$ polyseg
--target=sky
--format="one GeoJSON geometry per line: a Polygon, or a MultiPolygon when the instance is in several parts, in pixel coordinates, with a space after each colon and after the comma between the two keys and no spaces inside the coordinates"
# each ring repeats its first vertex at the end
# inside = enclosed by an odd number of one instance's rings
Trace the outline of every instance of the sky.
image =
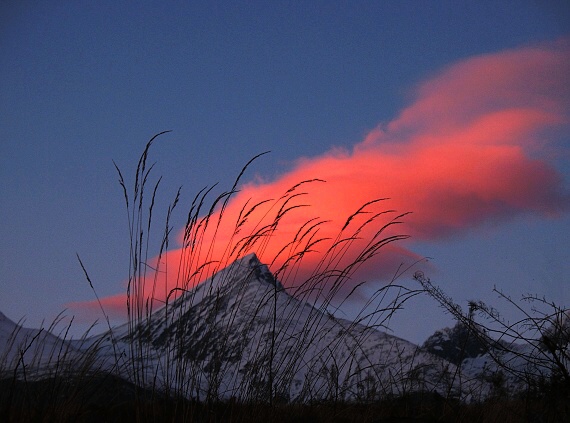
{"type": "MultiPolygon", "coordinates": [[[[156,163],[152,175],[163,176],[156,204],[156,219],[164,218],[168,205],[181,185],[180,213],[172,218],[173,236],[167,261],[182,255],[179,243],[187,209],[198,190],[219,182],[216,193],[229,189],[245,164],[257,154],[271,150],[250,165],[225,213],[235,218],[247,200],[277,199],[300,180],[323,179],[301,187],[308,194],[294,200],[311,205],[284,218],[276,242],[257,254],[268,263],[307,218],[325,219],[318,236],[336,237],[346,218],[368,200],[391,198],[371,205],[367,211],[395,210],[406,215],[396,230],[411,237],[388,246],[359,271],[358,277],[372,282],[371,291],[362,290],[360,301],[394,274],[399,265],[430,257],[422,266],[427,276],[460,304],[478,298],[517,318],[492,290],[496,286],[516,299],[529,292],[568,306],[570,263],[570,139],[570,6],[564,1],[472,2],[145,2],[135,5],[124,2],[4,2],[0,6],[0,123],[0,269],[0,311],[13,320],[37,327],[63,310],[67,316],[76,315],[74,330],[80,333],[95,318],[102,319],[76,256],[80,256],[109,315],[118,323],[129,269],[129,235],[123,195],[113,161],[119,166],[129,186],[145,143],[155,134],[170,129],[153,143],[149,160],[156,163]]],[[[453,322],[429,297],[414,297],[395,318],[391,327],[397,335],[419,343],[436,329],[453,322]]],[[[319,257],[308,257],[299,275],[307,275],[319,257]]],[[[248,223],[263,219],[264,208],[257,209],[248,223]]],[[[398,280],[413,288],[412,271],[398,280]]],[[[363,238],[374,236],[374,226],[362,232],[363,238]]],[[[352,315],[357,302],[341,312],[352,315]]],[[[219,252],[228,240],[221,237],[219,252]]]]}

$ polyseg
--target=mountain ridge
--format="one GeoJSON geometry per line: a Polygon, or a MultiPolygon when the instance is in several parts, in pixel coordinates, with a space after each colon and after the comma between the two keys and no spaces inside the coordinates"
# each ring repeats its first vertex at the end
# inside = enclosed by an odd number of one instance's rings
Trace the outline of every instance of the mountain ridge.
{"type": "MultiPolygon", "coordinates": [[[[113,335],[126,356],[133,356],[133,343],[144,353],[146,368],[153,369],[159,362],[163,368],[168,367],[164,362],[176,363],[174,371],[164,375],[161,379],[182,381],[193,377],[197,393],[191,392],[197,400],[213,396],[223,398],[235,397],[243,399],[267,395],[268,390],[278,392],[281,397],[296,401],[323,399],[332,395],[348,399],[373,398],[387,392],[381,381],[391,377],[390,395],[397,394],[394,390],[431,389],[439,385],[438,377],[428,377],[454,366],[402,339],[355,322],[336,318],[328,313],[290,295],[254,253],[236,261],[174,300],[171,305],[158,310],[148,319],[137,324],[137,329],[128,331],[126,325],[113,335]],[[425,375],[412,381],[405,373],[414,370],[425,375]],[[367,380],[368,387],[363,387],[362,380],[367,380]]],[[[149,375],[144,374],[142,379],[148,380],[149,375]]]]}
{"type": "MultiPolygon", "coordinates": [[[[413,392],[429,392],[469,400],[482,399],[493,390],[494,376],[501,368],[495,362],[499,352],[471,342],[467,332],[459,325],[437,331],[420,347],[406,340],[371,327],[331,315],[324,306],[316,307],[291,295],[255,254],[249,254],[235,261],[147,316],[114,328],[102,334],[78,341],[65,341],[46,331],[21,328],[0,313],[0,340],[8,345],[0,359],[0,370],[20,365],[30,371],[33,367],[44,368],[63,350],[67,358],[78,361],[81,351],[90,356],[93,366],[143,388],[156,389],[199,401],[216,400],[307,402],[333,400],[366,402],[413,392]],[[9,345],[7,333],[23,334],[9,345]],[[33,351],[40,356],[39,360],[30,355],[33,351]],[[33,349],[28,346],[42,339],[33,349]]],[[[516,364],[522,373],[526,370],[516,351],[526,354],[523,346],[514,346],[511,355],[504,353],[501,357],[516,364]]],[[[507,373],[504,385],[514,389],[519,387],[507,373]]]]}

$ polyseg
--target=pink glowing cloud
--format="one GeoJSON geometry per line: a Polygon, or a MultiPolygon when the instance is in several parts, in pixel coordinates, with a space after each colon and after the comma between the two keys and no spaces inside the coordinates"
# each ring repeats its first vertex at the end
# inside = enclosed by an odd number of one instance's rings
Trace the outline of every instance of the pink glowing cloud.
{"type": "MultiPolygon", "coordinates": [[[[299,280],[308,278],[323,256],[319,254],[330,248],[348,217],[368,201],[379,198],[391,198],[370,205],[354,219],[346,235],[375,213],[388,209],[414,213],[403,217],[404,225],[386,229],[385,236],[403,232],[418,240],[433,240],[466,233],[484,223],[505,221],[523,213],[543,217],[555,217],[567,211],[570,204],[570,194],[564,186],[563,177],[542,153],[547,147],[557,152],[559,135],[568,129],[570,105],[570,40],[562,41],[471,58],[449,67],[417,87],[412,103],[393,120],[374,129],[350,151],[334,149],[318,157],[299,159],[290,171],[273,182],[248,182],[227,204],[215,235],[211,231],[200,241],[212,249],[187,264],[185,272],[190,275],[203,260],[230,260],[228,246],[272,221],[282,204],[310,206],[293,209],[281,219],[277,230],[271,231],[251,249],[275,271],[283,265],[286,258],[306,245],[306,240],[279,253],[295,236],[308,219],[315,217],[324,222],[316,227],[312,239],[325,239],[312,247],[318,252],[307,254],[300,266],[294,268],[297,282],[292,276],[293,269],[282,273],[291,289],[299,280]],[[266,199],[277,199],[255,208],[241,227],[237,237],[230,238],[245,204],[253,204],[266,199]],[[288,189],[299,182],[314,178],[325,180],[304,184],[287,194],[288,189]],[[300,194],[287,202],[279,197],[300,194]]],[[[412,263],[420,257],[400,244],[389,244],[357,270],[358,279],[389,279],[401,262],[412,263]]],[[[178,264],[188,250],[182,248],[168,252],[162,259],[169,269],[157,279],[157,297],[163,300],[174,283],[181,283],[178,264]]],[[[353,251],[363,250],[380,226],[396,215],[391,214],[379,217],[379,225],[366,226],[352,242],[353,251]]],[[[335,265],[345,266],[355,257],[349,254],[336,257],[335,265]]],[[[101,300],[107,308],[116,306],[117,297],[101,300]]],[[[185,278],[190,287],[201,278],[185,278]]],[[[213,218],[217,225],[218,210],[213,218]]]]}

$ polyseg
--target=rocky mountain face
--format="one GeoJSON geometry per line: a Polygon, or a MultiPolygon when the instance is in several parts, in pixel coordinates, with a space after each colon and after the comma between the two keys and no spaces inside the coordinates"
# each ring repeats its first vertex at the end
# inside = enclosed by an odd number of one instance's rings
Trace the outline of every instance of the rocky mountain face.
{"type": "Polygon", "coordinates": [[[456,365],[460,365],[465,359],[474,358],[484,355],[488,352],[488,346],[477,337],[465,324],[459,322],[452,328],[445,328],[437,331],[426,340],[423,345],[423,349],[448,361],[456,365]]]}

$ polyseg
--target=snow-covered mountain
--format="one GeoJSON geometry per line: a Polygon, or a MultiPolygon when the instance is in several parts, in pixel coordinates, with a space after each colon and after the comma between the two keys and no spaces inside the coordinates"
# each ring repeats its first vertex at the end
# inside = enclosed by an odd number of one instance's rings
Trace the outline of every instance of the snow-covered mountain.
{"type": "Polygon", "coordinates": [[[27,367],[36,371],[41,370],[46,370],[52,365],[58,362],[61,364],[77,359],[83,356],[83,352],[71,345],[71,344],[52,334],[49,329],[33,329],[24,327],[12,321],[0,312],[0,370],[12,370],[23,371],[27,367]]]}
{"type": "Polygon", "coordinates": [[[365,326],[334,317],[327,312],[291,296],[258,259],[253,253],[237,261],[158,311],[135,327],[125,325],[102,337],[111,362],[118,354],[124,358],[121,368],[127,377],[144,384],[159,384],[176,389],[185,395],[201,399],[210,398],[266,399],[270,396],[287,400],[355,399],[370,400],[387,395],[398,395],[410,391],[425,390],[447,392],[450,388],[448,374],[454,373],[455,366],[405,340],[365,326]],[[128,364],[134,361],[140,364],[135,367],[128,364]]]}
{"type": "Polygon", "coordinates": [[[147,317],[115,328],[107,333],[79,341],[65,341],[44,330],[25,329],[0,314],[0,370],[27,369],[28,377],[49,375],[49,367],[61,361],[73,366],[111,373],[137,385],[199,400],[236,399],[242,401],[292,401],[351,400],[368,401],[420,391],[428,391],[463,399],[482,399],[499,388],[511,391],[525,388],[521,375],[535,374],[548,376],[548,351],[539,345],[508,345],[497,343],[491,347],[473,338],[462,324],[435,332],[422,347],[373,328],[335,317],[324,308],[315,307],[290,295],[264,264],[252,253],[238,260],[147,317]]]}
{"type": "Polygon", "coordinates": [[[550,349],[543,338],[534,339],[530,338],[521,343],[521,337],[507,341],[508,337],[499,340],[489,337],[485,329],[473,322],[470,329],[464,323],[459,322],[452,328],[445,328],[437,331],[424,342],[423,349],[433,353],[459,366],[460,378],[480,382],[481,391],[479,395],[502,395],[506,392],[521,392],[545,383],[558,375],[564,377],[570,361],[566,352],[568,348],[568,327],[561,324],[553,328],[546,328],[543,334],[554,334],[549,339],[553,340],[550,349]]]}

